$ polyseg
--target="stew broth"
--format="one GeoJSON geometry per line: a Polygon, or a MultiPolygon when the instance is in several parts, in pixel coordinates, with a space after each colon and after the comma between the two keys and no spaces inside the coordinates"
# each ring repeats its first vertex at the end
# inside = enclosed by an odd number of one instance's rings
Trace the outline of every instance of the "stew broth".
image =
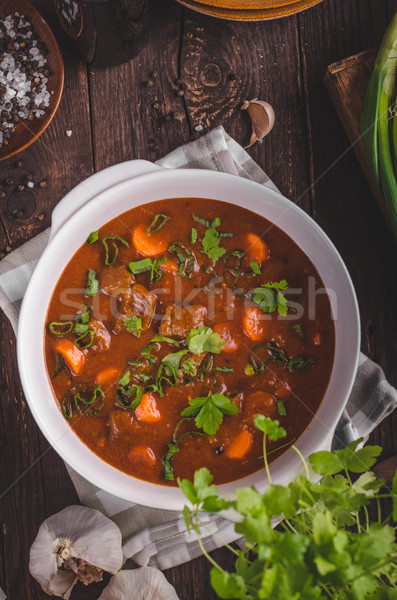
{"type": "Polygon", "coordinates": [[[207,199],[179,198],[150,203],[133,209],[107,223],[76,252],[59,279],[49,306],[45,334],[45,358],[50,381],[60,409],[79,438],[98,456],[121,471],[144,480],[174,486],[177,477],[192,477],[196,469],[207,465],[218,484],[235,480],[263,468],[262,433],[255,428],[254,417],[259,413],[279,421],[286,431],[286,438],[269,444],[269,462],[285,451],[309,426],[326,392],[334,359],[335,334],[329,299],[319,275],[310,260],[288,236],[264,218],[235,205],[207,199]]]}

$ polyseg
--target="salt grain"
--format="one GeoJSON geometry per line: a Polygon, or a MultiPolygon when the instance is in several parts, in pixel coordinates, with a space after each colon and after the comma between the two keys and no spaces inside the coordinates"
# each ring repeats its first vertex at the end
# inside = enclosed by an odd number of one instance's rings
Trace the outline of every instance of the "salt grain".
{"type": "Polygon", "coordinates": [[[13,15],[0,16],[0,148],[8,143],[16,123],[20,120],[32,120],[43,115],[45,110],[49,106],[50,96],[47,86],[48,78],[48,70],[45,66],[47,62],[43,52],[43,46],[34,33],[30,22],[22,15],[17,12],[13,15]]]}
{"type": "Polygon", "coordinates": [[[67,130],[66,133],[67,136],[70,137],[71,137],[72,133],[73,133],[72,130],[67,130]]]}

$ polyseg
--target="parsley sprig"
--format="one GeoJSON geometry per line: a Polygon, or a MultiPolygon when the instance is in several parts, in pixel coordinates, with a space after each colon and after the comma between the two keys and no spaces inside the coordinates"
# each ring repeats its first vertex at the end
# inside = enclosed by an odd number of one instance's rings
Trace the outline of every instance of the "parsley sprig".
{"type": "Polygon", "coordinates": [[[223,420],[224,415],[232,415],[238,412],[238,407],[226,396],[222,394],[213,394],[210,392],[207,397],[198,397],[189,401],[189,406],[180,413],[182,417],[190,417],[195,419],[196,428],[203,429],[206,434],[211,435],[215,434],[218,430],[223,420]]]}
{"type": "Polygon", "coordinates": [[[194,354],[200,354],[203,352],[210,352],[216,354],[220,353],[224,349],[226,342],[219,334],[215,332],[209,327],[204,326],[200,326],[191,330],[190,333],[186,340],[187,348],[194,354]]]}
{"type": "MultiPolygon", "coordinates": [[[[382,450],[379,446],[359,447],[361,440],[357,440],[342,450],[317,452],[309,457],[311,468],[323,478],[317,483],[310,479],[306,461],[301,457],[307,472],[307,476],[298,476],[287,486],[273,484],[270,477],[265,493],[260,493],[253,487],[235,489],[233,500],[221,496],[207,468],[197,470],[192,481],[178,479],[178,484],[192,506],[185,506],[183,512],[188,531],[194,530],[201,539],[200,511],[216,512],[231,507],[239,514],[240,519],[235,528],[237,533],[245,537],[246,550],[229,549],[237,556],[234,572],[228,572],[207,555],[213,566],[211,573],[211,584],[219,598],[284,600],[289,597],[304,600],[316,600],[333,598],[343,600],[390,600],[396,597],[397,579],[397,545],[395,541],[396,527],[390,523],[397,520],[397,473],[390,491],[380,493],[384,481],[376,478],[370,470],[382,450]],[[368,504],[386,497],[392,499],[392,512],[384,519],[379,510],[376,522],[370,522],[368,504]],[[281,522],[281,526],[276,529],[271,525],[273,521],[281,522]],[[352,473],[359,475],[355,481],[352,473]]],[[[261,415],[256,418],[256,426],[264,432],[264,438],[276,441],[285,433],[278,423],[261,415]]]]}
{"type": "Polygon", "coordinates": [[[288,285],[285,279],[284,279],[279,282],[268,282],[263,284],[254,290],[253,301],[257,304],[264,313],[272,313],[277,310],[280,316],[286,316],[288,308],[286,298],[282,290],[288,289],[288,285]]]}

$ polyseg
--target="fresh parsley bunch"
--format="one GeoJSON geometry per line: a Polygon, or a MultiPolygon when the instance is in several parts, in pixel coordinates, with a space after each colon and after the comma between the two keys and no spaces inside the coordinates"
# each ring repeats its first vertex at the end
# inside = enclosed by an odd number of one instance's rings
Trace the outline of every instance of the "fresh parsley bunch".
{"type": "Polygon", "coordinates": [[[360,440],[353,442],[345,449],[332,452],[321,451],[311,455],[308,460],[313,470],[323,477],[318,483],[310,480],[307,462],[302,458],[307,476],[299,476],[287,486],[272,484],[266,456],[266,440],[284,438],[285,432],[276,421],[257,414],[256,427],[264,432],[264,455],[269,484],[264,493],[260,493],[253,487],[235,489],[235,500],[220,497],[217,486],[212,484],[212,476],[206,467],[196,471],[193,482],[185,479],[177,482],[192,505],[183,509],[187,529],[196,531],[203,552],[212,564],[211,583],[219,598],[254,600],[315,600],[322,599],[345,600],[393,600],[397,598],[397,546],[395,542],[396,531],[392,521],[397,519],[397,474],[394,478],[392,489],[381,494],[385,481],[376,478],[370,470],[382,450],[378,445],[359,448],[360,440]],[[232,507],[242,519],[235,526],[236,532],[245,537],[246,550],[228,549],[236,555],[235,572],[227,572],[206,553],[201,541],[201,530],[207,526],[200,519],[200,511],[216,512],[232,507]],[[392,513],[383,519],[380,508],[381,498],[392,498],[392,513]],[[371,503],[378,504],[378,519],[374,522],[370,521],[368,508],[371,503]]]}

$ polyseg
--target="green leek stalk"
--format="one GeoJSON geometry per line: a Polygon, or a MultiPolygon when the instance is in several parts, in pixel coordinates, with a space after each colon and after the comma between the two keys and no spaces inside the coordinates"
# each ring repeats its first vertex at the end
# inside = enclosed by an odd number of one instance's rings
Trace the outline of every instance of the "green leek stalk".
{"type": "Polygon", "coordinates": [[[397,237],[397,186],[396,169],[397,147],[397,133],[395,97],[395,81],[397,65],[397,11],[384,36],[366,92],[360,122],[360,126],[362,137],[378,186],[388,211],[393,229],[397,237]]]}

